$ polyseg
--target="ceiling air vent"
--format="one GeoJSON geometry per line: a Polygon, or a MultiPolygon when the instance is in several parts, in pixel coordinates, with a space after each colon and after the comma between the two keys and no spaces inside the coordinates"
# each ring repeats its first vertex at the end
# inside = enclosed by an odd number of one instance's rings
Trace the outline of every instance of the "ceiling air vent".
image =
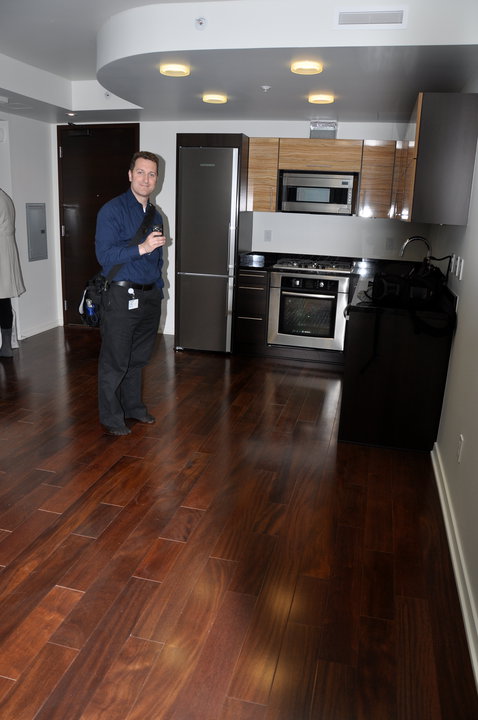
{"type": "Polygon", "coordinates": [[[392,10],[354,11],[339,11],[337,23],[338,27],[359,28],[367,29],[374,28],[401,28],[405,27],[405,12],[403,8],[402,9],[392,10]]]}

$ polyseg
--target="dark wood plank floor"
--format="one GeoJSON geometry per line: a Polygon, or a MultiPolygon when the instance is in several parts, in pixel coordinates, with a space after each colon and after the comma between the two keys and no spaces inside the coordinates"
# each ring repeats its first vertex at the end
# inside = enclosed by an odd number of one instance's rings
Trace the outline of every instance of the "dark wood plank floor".
{"type": "Polygon", "coordinates": [[[435,484],[428,455],[337,444],[336,436],[341,380],[307,365],[193,353],[174,353],[171,338],[159,338],[154,360],[147,370],[145,395],[158,422],[153,426],[134,425],[131,436],[116,439],[103,434],[96,415],[97,331],[59,328],[24,341],[14,360],[0,360],[0,719],[5,720],[382,720],[472,720],[478,718],[478,703],[435,484]]]}

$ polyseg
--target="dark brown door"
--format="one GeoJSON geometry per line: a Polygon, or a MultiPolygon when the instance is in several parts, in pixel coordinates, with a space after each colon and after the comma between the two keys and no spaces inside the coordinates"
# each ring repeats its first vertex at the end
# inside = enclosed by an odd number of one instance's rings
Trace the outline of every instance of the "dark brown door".
{"type": "Polygon", "coordinates": [[[85,284],[99,269],[95,254],[94,244],[97,212],[103,204],[129,187],[128,174],[129,163],[133,154],[139,149],[139,123],[132,124],[73,126],[59,126],[57,134],[59,165],[59,193],[64,320],[65,324],[81,324],[78,307],[85,284]]]}

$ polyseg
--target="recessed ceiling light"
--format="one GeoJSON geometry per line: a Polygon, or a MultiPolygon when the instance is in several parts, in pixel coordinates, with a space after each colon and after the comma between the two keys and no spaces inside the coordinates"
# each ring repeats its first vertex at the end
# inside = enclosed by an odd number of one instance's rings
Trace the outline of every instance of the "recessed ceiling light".
{"type": "Polygon", "coordinates": [[[329,104],[334,102],[334,96],[330,94],[310,94],[308,98],[308,103],[319,104],[329,104]]]}
{"type": "Polygon", "coordinates": [[[219,93],[204,93],[202,97],[203,102],[213,104],[222,104],[226,103],[228,99],[227,95],[219,93]]]}
{"type": "Polygon", "coordinates": [[[295,61],[291,64],[290,69],[292,73],[299,74],[309,75],[316,74],[320,74],[323,70],[323,66],[320,62],[316,61],[306,60],[300,61],[295,61]]]}
{"type": "Polygon", "coordinates": [[[161,74],[172,77],[184,77],[190,75],[190,68],[188,65],[179,63],[163,63],[165,64],[160,64],[159,69],[161,74]]]}

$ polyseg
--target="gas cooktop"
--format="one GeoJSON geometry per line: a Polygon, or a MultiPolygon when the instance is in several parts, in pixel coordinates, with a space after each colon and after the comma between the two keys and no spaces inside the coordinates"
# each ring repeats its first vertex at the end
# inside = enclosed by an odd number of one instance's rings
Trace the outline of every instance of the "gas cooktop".
{"type": "Polygon", "coordinates": [[[322,273],[327,272],[345,274],[352,274],[353,263],[346,258],[332,257],[321,257],[317,258],[301,257],[287,257],[281,258],[273,265],[273,269],[279,269],[289,271],[293,271],[318,272],[322,273]]]}

